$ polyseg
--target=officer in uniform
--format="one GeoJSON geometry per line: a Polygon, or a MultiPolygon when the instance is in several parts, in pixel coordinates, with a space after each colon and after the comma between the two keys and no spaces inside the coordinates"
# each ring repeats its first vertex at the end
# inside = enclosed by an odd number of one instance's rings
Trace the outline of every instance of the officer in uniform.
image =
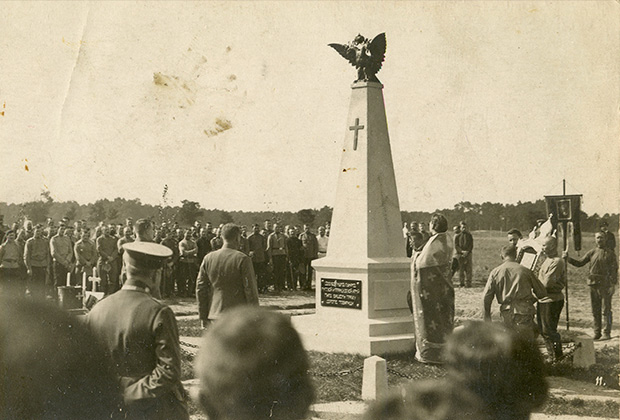
{"type": "Polygon", "coordinates": [[[180,348],[177,324],[172,310],[166,305],[151,296],[151,291],[156,289],[156,273],[172,254],[169,248],[153,242],[138,242],[123,244],[123,258],[126,268],[127,280],[120,290],[97,303],[88,316],[88,324],[91,330],[108,351],[117,369],[120,385],[123,391],[124,404],[123,409],[125,419],[164,420],[189,419],[186,402],[186,395],[180,380],[181,375],[180,348]]]}

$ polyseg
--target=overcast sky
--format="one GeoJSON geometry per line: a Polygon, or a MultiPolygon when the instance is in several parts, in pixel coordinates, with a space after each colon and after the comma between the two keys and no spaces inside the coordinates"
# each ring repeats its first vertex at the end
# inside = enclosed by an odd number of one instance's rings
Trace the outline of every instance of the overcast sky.
{"type": "Polygon", "coordinates": [[[159,3],[3,3],[0,18],[0,146],[0,201],[15,202],[36,199],[44,188],[57,200],[75,200],[83,204],[102,198],[139,198],[145,203],[159,204],[164,184],[168,185],[171,205],[185,199],[199,201],[203,207],[233,210],[294,210],[333,205],[354,69],[326,44],[351,40],[358,32],[368,37],[387,32],[387,58],[378,76],[382,82],[401,210],[428,210],[449,207],[460,201],[517,203],[560,193],[562,177],[568,179],[568,193],[583,193],[586,213],[617,212],[620,194],[620,3],[615,1],[555,2],[435,2],[357,3],[353,2],[159,3]]]}

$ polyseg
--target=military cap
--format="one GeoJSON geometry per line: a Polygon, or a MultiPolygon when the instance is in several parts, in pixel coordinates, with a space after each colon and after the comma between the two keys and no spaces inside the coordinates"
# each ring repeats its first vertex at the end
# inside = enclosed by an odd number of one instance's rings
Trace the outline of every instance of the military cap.
{"type": "Polygon", "coordinates": [[[147,269],[156,269],[162,267],[167,258],[172,257],[172,252],[168,247],[152,242],[147,242],[137,241],[135,242],[127,243],[123,245],[123,249],[126,251],[127,257],[127,263],[135,267],[147,269]]]}

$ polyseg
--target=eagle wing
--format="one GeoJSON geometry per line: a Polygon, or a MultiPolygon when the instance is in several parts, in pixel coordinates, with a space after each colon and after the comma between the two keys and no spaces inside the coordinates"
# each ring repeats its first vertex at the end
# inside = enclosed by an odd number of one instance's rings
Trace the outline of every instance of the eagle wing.
{"type": "Polygon", "coordinates": [[[371,58],[373,65],[373,70],[376,69],[375,73],[379,71],[385,58],[386,46],[386,38],[385,33],[381,33],[373,38],[368,47],[371,53],[371,58]]]}
{"type": "Polygon", "coordinates": [[[347,45],[338,44],[334,43],[330,43],[332,44],[328,44],[328,45],[336,50],[340,55],[346,59],[354,66],[356,66],[357,62],[356,61],[356,53],[355,49],[350,47],[347,45]]]}

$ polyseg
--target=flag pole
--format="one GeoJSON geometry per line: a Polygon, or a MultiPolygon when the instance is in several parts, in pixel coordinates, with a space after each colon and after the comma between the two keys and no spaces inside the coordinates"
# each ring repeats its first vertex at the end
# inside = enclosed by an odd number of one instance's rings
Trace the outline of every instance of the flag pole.
{"type": "MultiPolygon", "coordinates": [[[[567,258],[563,258],[565,273],[565,295],[566,317],[566,329],[568,332],[570,328],[569,311],[569,306],[568,283],[568,267],[567,258]]],[[[567,235],[568,231],[568,221],[562,221],[563,231],[563,250],[564,252],[568,251],[568,239],[567,235]]],[[[566,181],[567,180],[563,179],[563,196],[566,197],[566,181]]]]}

